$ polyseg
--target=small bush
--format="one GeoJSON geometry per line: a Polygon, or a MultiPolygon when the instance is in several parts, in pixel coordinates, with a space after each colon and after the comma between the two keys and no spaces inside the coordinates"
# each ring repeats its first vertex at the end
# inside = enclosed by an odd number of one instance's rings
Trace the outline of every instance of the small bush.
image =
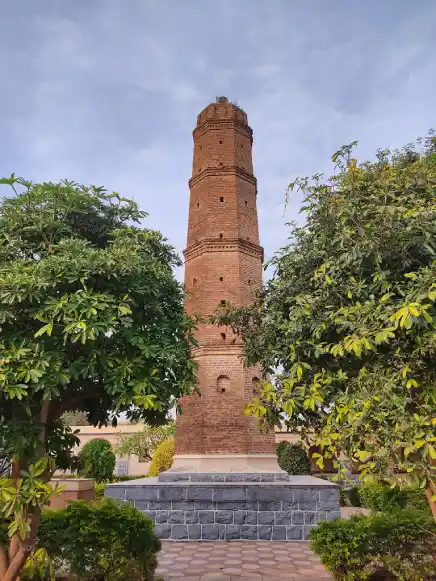
{"type": "Polygon", "coordinates": [[[362,506],[360,497],[358,491],[358,487],[356,486],[349,487],[347,486],[341,485],[339,491],[340,489],[340,502],[341,506],[361,507],[362,506]]]}
{"type": "Polygon", "coordinates": [[[326,521],[319,524],[311,533],[310,542],[311,547],[320,557],[323,563],[337,581],[360,581],[372,579],[415,581],[426,579],[436,574],[434,559],[436,526],[432,518],[417,510],[404,510],[395,512],[374,515],[369,517],[355,516],[348,520],[326,521]]]}
{"type": "Polygon", "coordinates": [[[136,476],[130,475],[118,475],[120,476],[113,477],[111,481],[114,482],[122,482],[134,480],[147,477],[145,476],[147,475],[134,475],[136,476]]]}
{"type": "Polygon", "coordinates": [[[358,492],[362,506],[370,509],[376,512],[389,512],[395,510],[406,508],[414,508],[420,510],[429,512],[428,502],[425,493],[422,489],[409,487],[403,488],[393,488],[389,485],[378,482],[372,482],[370,483],[364,483],[358,487],[358,492]]]}
{"type": "Polygon", "coordinates": [[[278,465],[289,474],[294,475],[299,475],[310,474],[311,470],[310,462],[304,448],[299,444],[294,444],[284,441],[277,444],[276,450],[278,458],[278,465]]]}
{"type": "Polygon", "coordinates": [[[95,483],[94,490],[94,498],[96,501],[101,500],[104,498],[104,490],[105,492],[106,483],[95,483]]]}
{"type": "Polygon", "coordinates": [[[170,439],[161,443],[157,448],[153,455],[148,475],[149,477],[158,476],[162,472],[170,469],[172,465],[175,447],[174,439],[170,439]]]}
{"type": "Polygon", "coordinates": [[[57,569],[61,568],[70,574],[89,581],[123,581],[127,579],[137,581],[152,581],[157,562],[156,555],[161,546],[159,539],[155,535],[153,523],[148,517],[128,504],[120,504],[110,498],[103,501],[90,504],[81,501],[71,502],[66,509],[44,511],[37,541],[38,547],[44,547],[52,558],[57,569]]]}
{"type": "Polygon", "coordinates": [[[79,454],[80,466],[79,474],[82,476],[95,479],[99,483],[112,479],[116,461],[115,455],[109,442],[104,439],[98,438],[88,441],[79,454]]]}
{"type": "Polygon", "coordinates": [[[362,505],[361,498],[359,492],[359,490],[360,486],[352,486],[352,487],[348,489],[347,488],[345,493],[347,500],[347,504],[350,506],[357,507],[361,507],[362,505]]]}
{"type": "Polygon", "coordinates": [[[346,490],[342,487],[339,488],[340,498],[340,506],[343,507],[348,505],[347,501],[346,490]]]}

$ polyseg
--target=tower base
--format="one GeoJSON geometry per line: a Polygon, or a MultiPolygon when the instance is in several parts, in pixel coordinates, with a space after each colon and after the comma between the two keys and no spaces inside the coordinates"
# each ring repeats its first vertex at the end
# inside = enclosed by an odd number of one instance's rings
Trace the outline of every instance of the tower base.
{"type": "Polygon", "coordinates": [[[169,472],[215,473],[280,473],[287,474],[279,467],[276,454],[197,454],[188,454],[184,455],[175,455],[173,464],[169,472]]]}
{"type": "Polygon", "coordinates": [[[148,478],[108,485],[105,490],[105,496],[131,502],[137,508],[151,517],[156,522],[156,532],[159,538],[177,541],[210,541],[251,540],[304,541],[308,539],[311,530],[320,521],[340,518],[339,490],[336,484],[309,476],[290,476],[285,473],[219,473],[179,472],[167,471],[154,478],[148,478]]]}

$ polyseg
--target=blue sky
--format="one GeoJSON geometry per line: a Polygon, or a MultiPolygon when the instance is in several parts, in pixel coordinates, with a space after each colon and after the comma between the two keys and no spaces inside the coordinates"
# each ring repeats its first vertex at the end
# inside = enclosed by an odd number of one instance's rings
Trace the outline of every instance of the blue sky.
{"type": "Polygon", "coordinates": [[[162,230],[181,253],[185,245],[192,152],[192,132],[198,112],[218,95],[225,95],[243,107],[255,132],[254,165],[259,184],[258,204],[261,236],[267,257],[284,244],[287,234],[285,222],[298,218],[299,197],[294,198],[283,217],[284,191],[295,176],[331,171],[330,155],[341,145],[359,139],[358,157],[371,157],[377,147],[401,146],[435,126],[436,62],[436,1],[365,0],[309,0],[16,0],[3,3],[0,27],[0,175],[14,172],[32,180],[56,180],[63,178],[105,186],[137,200],[150,215],[145,224],[162,230]]]}

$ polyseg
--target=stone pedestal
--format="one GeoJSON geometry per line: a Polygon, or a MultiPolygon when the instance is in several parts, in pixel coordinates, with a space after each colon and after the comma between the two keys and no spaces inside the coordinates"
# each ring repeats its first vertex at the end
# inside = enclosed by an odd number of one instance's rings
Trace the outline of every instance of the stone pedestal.
{"type": "Polygon", "coordinates": [[[253,473],[257,472],[262,473],[285,473],[278,465],[277,454],[229,454],[221,453],[219,454],[197,454],[175,455],[173,464],[169,472],[188,473],[253,473]]]}
{"type": "Polygon", "coordinates": [[[91,501],[94,497],[94,493],[95,481],[92,479],[79,478],[65,479],[59,478],[61,479],[54,479],[50,482],[54,487],[58,485],[63,487],[63,489],[59,494],[55,494],[51,497],[49,506],[53,509],[58,509],[65,508],[68,504],[70,502],[77,500],[91,501]]]}
{"type": "Polygon", "coordinates": [[[157,534],[161,539],[202,541],[257,540],[300,541],[307,540],[311,529],[320,521],[340,518],[339,490],[336,484],[309,476],[291,476],[281,473],[188,473],[166,472],[157,477],[107,485],[105,492],[106,496],[130,502],[155,521],[157,534]]]}

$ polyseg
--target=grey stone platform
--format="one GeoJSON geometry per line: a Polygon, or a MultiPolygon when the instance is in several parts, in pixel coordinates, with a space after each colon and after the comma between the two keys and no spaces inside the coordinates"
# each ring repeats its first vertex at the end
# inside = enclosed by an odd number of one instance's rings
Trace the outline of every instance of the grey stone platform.
{"type": "Polygon", "coordinates": [[[155,478],[147,478],[106,485],[105,496],[129,502],[155,520],[157,536],[162,539],[203,541],[232,540],[307,540],[311,529],[320,521],[340,518],[339,489],[334,483],[308,476],[291,476],[281,473],[211,473],[203,474],[167,472],[155,478]]]}

